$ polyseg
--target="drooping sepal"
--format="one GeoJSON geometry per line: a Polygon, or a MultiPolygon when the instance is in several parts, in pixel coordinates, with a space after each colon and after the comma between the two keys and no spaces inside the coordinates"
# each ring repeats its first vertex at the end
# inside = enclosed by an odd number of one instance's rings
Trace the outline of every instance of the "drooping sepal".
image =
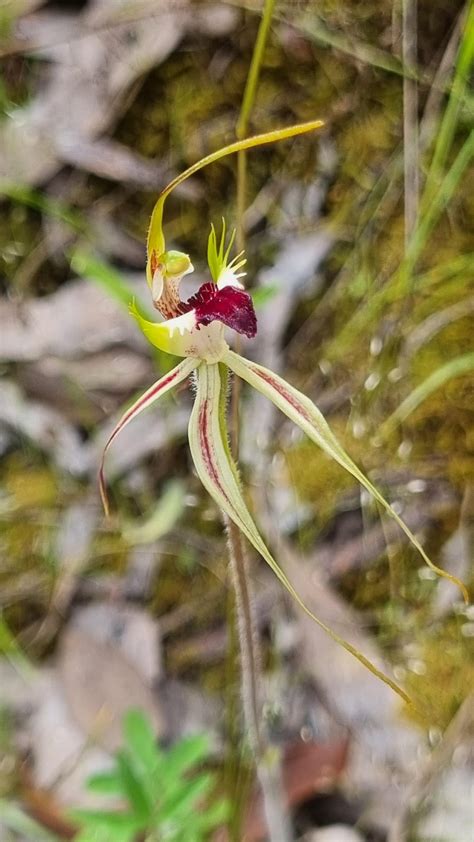
{"type": "Polygon", "coordinates": [[[280,141],[297,136],[301,134],[321,128],[324,123],[320,120],[315,120],[308,122],[268,132],[248,138],[244,138],[219,149],[203,158],[173,179],[161,193],[152,212],[147,239],[147,266],[146,270],[148,283],[152,287],[153,277],[153,261],[159,258],[165,251],[165,239],[163,231],[163,215],[165,202],[167,198],[175,188],[201,169],[228,155],[259,146],[280,141]]]}
{"type": "Polygon", "coordinates": [[[107,440],[103,451],[99,473],[99,484],[101,497],[105,512],[109,514],[109,507],[104,468],[106,455],[111,445],[122,430],[137,416],[165,394],[184,380],[196,369],[200,361],[196,359],[186,359],[156,382],[124,413],[107,440]]]}
{"type": "Polygon", "coordinates": [[[189,440],[191,453],[198,476],[206,489],[221,510],[232,520],[267,563],[288,592],[309,617],[321,627],[333,639],[364,665],[371,672],[387,684],[406,702],[411,702],[405,692],[391,679],[375,667],[366,657],[347,641],[340,637],[311,612],[294,588],[264,542],[245,503],[239,484],[237,471],[231,460],[227,443],[224,438],[227,434],[225,423],[221,410],[221,378],[218,365],[202,365],[198,370],[197,393],[189,425],[189,440]]]}
{"type": "Polygon", "coordinates": [[[323,415],[311,400],[269,369],[248,360],[229,350],[226,354],[224,361],[232,371],[267,397],[285,414],[313,441],[329,456],[337,462],[358,481],[396,522],[429,567],[438,575],[448,579],[459,587],[467,604],[469,600],[467,590],[463,583],[455,577],[435,565],[428,556],[417,538],[381,493],[353,461],[336,438],[323,415]]]}

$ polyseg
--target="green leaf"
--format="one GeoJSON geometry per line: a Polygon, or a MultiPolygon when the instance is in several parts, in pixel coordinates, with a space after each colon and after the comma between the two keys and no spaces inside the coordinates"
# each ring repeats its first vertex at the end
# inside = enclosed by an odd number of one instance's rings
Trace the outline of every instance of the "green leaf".
{"type": "Polygon", "coordinates": [[[157,746],[156,736],[146,716],[140,710],[132,709],[125,714],[124,721],[124,734],[128,750],[136,761],[138,761],[144,770],[148,775],[152,775],[156,774],[157,767],[163,762],[163,757],[157,746]]]}
{"type": "Polygon", "coordinates": [[[423,199],[427,205],[433,197],[449,156],[455,136],[458,124],[458,120],[469,83],[470,72],[474,61],[474,5],[471,1],[467,6],[467,18],[464,25],[448,102],[435,135],[436,142],[431,163],[426,179],[425,193],[423,199]]]}
{"type": "Polygon", "coordinates": [[[230,805],[227,800],[223,799],[214,802],[201,811],[202,812],[193,818],[193,825],[198,833],[203,835],[209,832],[218,826],[223,825],[229,817],[230,805]]]}
{"type": "Polygon", "coordinates": [[[91,776],[87,779],[86,785],[88,790],[97,794],[116,795],[124,796],[124,793],[122,783],[120,776],[115,770],[110,772],[98,773],[91,776]]]}
{"type": "Polygon", "coordinates": [[[74,842],[135,842],[136,835],[134,830],[120,830],[115,827],[113,829],[101,826],[99,827],[86,827],[74,837],[74,842]]]}
{"type": "Polygon", "coordinates": [[[147,791],[145,786],[142,786],[142,782],[132,766],[129,762],[125,753],[122,751],[117,753],[116,759],[118,770],[122,783],[123,791],[134,810],[135,815],[145,824],[151,815],[154,806],[154,802],[147,791]]]}
{"type": "Polygon", "coordinates": [[[132,545],[148,544],[153,542],[165,535],[173,528],[180,517],[184,508],[185,486],[182,482],[175,480],[166,485],[158,502],[151,514],[144,520],[129,522],[125,524],[122,530],[122,534],[126,542],[132,545]]]}
{"type": "Polygon", "coordinates": [[[112,830],[135,833],[142,828],[142,823],[140,819],[130,813],[108,810],[90,810],[83,809],[71,811],[71,816],[85,827],[89,828],[109,828],[112,830]]]}
{"type": "Polygon", "coordinates": [[[167,760],[166,764],[167,774],[171,777],[178,777],[197,764],[203,761],[208,757],[210,745],[209,738],[205,733],[188,737],[181,740],[167,752],[167,760]]]}
{"type": "Polygon", "coordinates": [[[251,290],[251,296],[255,309],[261,309],[278,294],[279,290],[278,285],[265,285],[251,290]]]}
{"type": "Polygon", "coordinates": [[[127,750],[136,775],[140,779],[143,790],[147,793],[147,797],[151,808],[155,809],[157,803],[162,797],[165,782],[167,778],[167,758],[159,749],[155,735],[146,716],[140,710],[130,710],[124,718],[124,732],[127,750]]]}
{"type": "Polygon", "coordinates": [[[208,794],[213,784],[214,777],[210,774],[201,774],[190,781],[182,781],[179,790],[165,800],[156,815],[159,822],[165,823],[172,820],[174,822],[184,822],[187,816],[192,810],[196,808],[198,801],[208,794]]]}

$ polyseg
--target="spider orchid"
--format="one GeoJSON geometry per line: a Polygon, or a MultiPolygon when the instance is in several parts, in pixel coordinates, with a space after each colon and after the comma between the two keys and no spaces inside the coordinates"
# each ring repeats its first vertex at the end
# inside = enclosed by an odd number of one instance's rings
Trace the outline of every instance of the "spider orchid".
{"type": "MultiPolygon", "coordinates": [[[[212,280],[204,283],[188,301],[181,300],[179,289],[181,279],[193,269],[189,256],[180,252],[166,251],[162,227],[163,207],[166,198],[174,187],[202,167],[232,152],[302,133],[320,127],[319,121],[239,141],[204,158],[172,182],[160,196],[153,212],[148,238],[147,278],[154,305],[165,319],[157,323],[146,320],[133,302],[130,309],[147,339],[158,349],[182,358],[180,363],[148,389],[123,415],[105,445],[100,472],[100,488],[105,511],[109,511],[104,474],[104,459],[109,448],[122,430],[140,413],[193,374],[197,385],[189,426],[189,444],[196,471],[205,488],[225,515],[232,520],[267,563],[300,606],[340,644],[407,701],[408,697],[391,679],[383,674],[349,643],[338,636],[307,608],[264,542],[244,500],[237,470],[229,450],[225,414],[225,395],[229,370],[266,396],[330,457],[358,480],[398,524],[429,566],[442,576],[454,578],[433,564],[416,538],[388,502],[352,460],[335,437],[324,417],[310,399],[272,371],[245,358],[231,350],[226,340],[226,327],[251,338],[257,332],[257,321],[251,297],[241,284],[245,259],[242,253],[229,260],[234,237],[226,242],[225,223],[219,240],[212,225],[209,238],[207,256],[212,280]]],[[[465,586],[455,580],[466,596],[465,586]]]]}

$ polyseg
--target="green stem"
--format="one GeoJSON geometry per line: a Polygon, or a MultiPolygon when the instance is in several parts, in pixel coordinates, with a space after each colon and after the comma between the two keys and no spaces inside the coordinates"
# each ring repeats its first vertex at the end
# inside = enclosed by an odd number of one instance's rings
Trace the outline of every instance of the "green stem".
{"type": "MultiPolygon", "coordinates": [[[[247,135],[250,116],[255,100],[259,77],[275,4],[275,0],[264,0],[263,12],[257,35],[242,101],[240,112],[236,127],[236,133],[238,140],[242,140],[247,135]]],[[[246,149],[241,149],[237,154],[236,238],[237,252],[244,251],[245,247],[245,236],[244,217],[246,205],[247,185],[247,164],[246,149]]],[[[238,443],[240,385],[239,378],[234,378],[231,400],[231,433],[233,450],[237,455],[238,443]]],[[[237,340],[236,351],[240,351],[241,343],[240,336],[237,340]]]]}
{"type": "MultiPolygon", "coordinates": [[[[253,52],[243,97],[239,116],[236,127],[236,135],[239,140],[246,136],[251,112],[254,104],[263,57],[267,41],[275,4],[275,0],[265,0],[260,24],[253,52]]],[[[243,218],[245,210],[247,174],[246,163],[246,151],[242,150],[238,153],[237,172],[237,222],[236,243],[238,252],[245,248],[245,236],[243,218]]]]}
{"type": "MultiPolygon", "coordinates": [[[[404,173],[405,249],[407,249],[417,226],[419,195],[419,140],[418,117],[418,90],[417,81],[409,73],[405,73],[403,80],[403,113],[404,135],[404,173]]],[[[411,71],[416,67],[417,57],[417,0],[403,0],[403,55],[404,71],[411,71]]]]}
{"type": "Polygon", "coordinates": [[[435,147],[426,182],[424,201],[424,206],[428,208],[442,178],[453,143],[458,125],[460,112],[465,98],[471,69],[474,59],[474,3],[470,0],[466,5],[466,17],[462,35],[452,84],[449,99],[438,130],[435,147]]]}

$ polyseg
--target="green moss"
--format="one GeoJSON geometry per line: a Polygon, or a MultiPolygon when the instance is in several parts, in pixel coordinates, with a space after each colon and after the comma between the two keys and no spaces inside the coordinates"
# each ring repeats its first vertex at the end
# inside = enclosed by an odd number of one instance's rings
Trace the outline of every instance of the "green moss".
{"type": "Polygon", "coordinates": [[[32,466],[28,464],[21,458],[14,458],[10,460],[4,484],[4,488],[8,498],[8,506],[19,512],[36,507],[49,508],[57,502],[58,487],[57,480],[50,467],[46,466],[32,466]]]}
{"type": "Polygon", "coordinates": [[[129,545],[125,542],[118,530],[114,531],[105,530],[100,531],[96,534],[91,553],[91,564],[89,570],[91,575],[98,574],[107,574],[124,575],[126,571],[130,549],[129,545]]]}
{"type": "Polygon", "coordinates": [[[440,626],[436,626],[428,636],[422,634],[416,660],[418,672],[409,669],[405,679],[405,688],[414,702],[414,707],[409,714],[424,727],[445,729],[474,685],[474,654],[471,637],[464,636],[462,628],[466,619],[452,618],[440,626]]]}
{"type": "Polygon", "coordinates": [[[303,442],[285,453],[288,467],[289,479],[297,494],[302,500],[312,503],[314,507],[314,517],[320,527],[324,526],[333,516],[342,495],[350,489],[356,487],[356,481],[345,471],[332,460],[327,457],[313,443],[303,442]]]}

